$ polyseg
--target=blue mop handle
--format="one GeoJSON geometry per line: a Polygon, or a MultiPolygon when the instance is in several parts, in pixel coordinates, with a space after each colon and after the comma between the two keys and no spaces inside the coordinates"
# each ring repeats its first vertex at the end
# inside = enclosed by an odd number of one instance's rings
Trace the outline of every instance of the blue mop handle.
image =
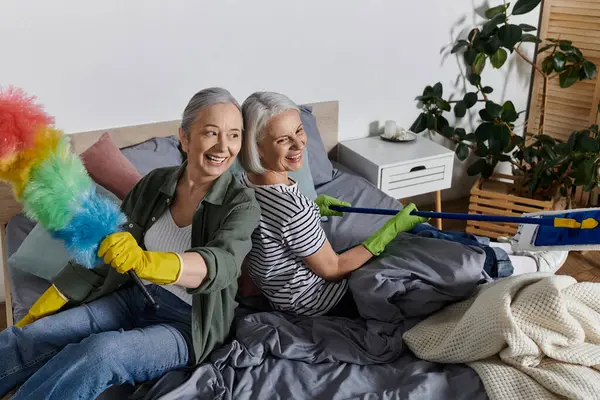
{"type": "MultiPolygon", "coordinates": [[[[554,226],[554,218],[550,217],[521,217],[505,216],[487,215],[473,214],[453,213],[439,212],[417,211],[412,211],[410,215],[419,216],[427,218],[434,218],[460,220],[467,220],[493,222],[497,222],[523,224],[545,225],[554,226]]],[[[343,212],[371,214],[388,215],[395,215],[401,210],[387,209],[361,208],[356,207],[334,206],[328,206],[331,210],[343,212]]]]}

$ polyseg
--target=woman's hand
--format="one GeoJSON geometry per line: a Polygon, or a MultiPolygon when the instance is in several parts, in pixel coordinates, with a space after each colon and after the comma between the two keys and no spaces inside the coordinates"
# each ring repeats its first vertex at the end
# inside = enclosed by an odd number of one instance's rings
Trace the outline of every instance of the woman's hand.
{"type": "Polygon", "coordinates": [[[134,237],[128,232],[119,232],[107,236],[102,242],[99,249],[98,256],[104,259],[105,263],[110,265],[122,274],[133,269],[140,278],[153,282],[160,285],[176,283],[181,275],[182,267],[182,261],[179,255],[175,253],[144,251],[138,244],[134,237]]]}
{"type": "Polygon", "coordinates": [[[341,201],[333,197],[321,194],[313,201],[318,205],[320,212],[320,216],[343,216],[342,212],[332,210],[328,207],[333,205],[338,206],[343,206],[350,207],[352,204],[345,202],[341,201]]]}
{"type": "Polygon", "coordinates": [[[378,255],[382,253],[384,249],[399,233],[408,231],[412,229],[418,224],[427,222],[430,219],[422,217],[409,215],[412,211],[417,210],[416,206],[411,202],[392,218],[385,223],[383,227],[379,229],[376,233],[366,240],[363,244],[373,255],[378,255]]]}

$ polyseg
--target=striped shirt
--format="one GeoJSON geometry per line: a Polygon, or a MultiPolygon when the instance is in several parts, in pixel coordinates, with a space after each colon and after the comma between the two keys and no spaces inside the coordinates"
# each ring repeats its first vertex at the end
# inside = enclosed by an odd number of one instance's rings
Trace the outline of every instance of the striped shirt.
{"type": "Polygon", "coordinates": [[[347,280],[328,281],[315,274],[305,263],[303,259],[316,253],[327,240],[321,225],[320,213],[316,204],[300,192],[295,182],[291,185],[253,185],[245,174],[242,181],[246,186],[254,188],[256,197],[261,209],[261,217],[259,226],[252,234],[252,249],[248,255],[248,273],[260,290],[268,299],[275,310],[289,312],[300,315],[313,316],[325,314],[339,302],[348,288],[347,280]]]}

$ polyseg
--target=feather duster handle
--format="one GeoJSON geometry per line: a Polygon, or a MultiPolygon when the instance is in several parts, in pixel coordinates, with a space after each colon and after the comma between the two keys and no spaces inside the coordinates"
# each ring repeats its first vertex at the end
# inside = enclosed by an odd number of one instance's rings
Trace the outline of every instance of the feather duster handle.
{"type": "Polygon", "coordinates": [[[101,197],[95,192],[95,186],[78,156],[72,152],[68,140],[62,132],[51,126],[53,118],[45,114],[41,106],[35,103],[35,98],[28,96],[20,89],[11,88],[0,92],[0,179],[12,184],[16,198],[22,202],[26,215],[39,223],[55,237],[64,241],[67,250],[78,263],[90,269],[102,262],[97,256],[98,246],[104,238],[110,234],[119,231],[126,218],[115,203],[109,200],[101,197]]]}

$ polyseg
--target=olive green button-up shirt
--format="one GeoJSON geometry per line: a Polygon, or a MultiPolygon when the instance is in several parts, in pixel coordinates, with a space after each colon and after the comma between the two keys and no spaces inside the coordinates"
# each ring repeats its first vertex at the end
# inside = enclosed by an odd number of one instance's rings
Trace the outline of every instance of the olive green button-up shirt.
{"type": "MultiPolygon", "coordinates": [[[[235,297],[238,289],[237,280],[241,272],[241,264],[252,246],[251,235],[259,223],[260,209],[252,190],[241,185],[228,171],[216,180],[211,189],[200,203],[193,217],[192,228],[192,247],[186,251],[199,253],[207,264],[207,278],[198,288],[187,290],[192,296],[192,328],[193,352],[197,363],[202,362],[215,347],[224,342],[229,334],[236,306],[235,297]]],[[[126,228],[143,248],[145,233],[168,208],[174,198],[178,181],[185,169],[187,161],[179,167],[163,168],[152,171],[141,180],[124,199],[122,209],[128,219],[126,228]]],[[[117,290],[131,280],[127,274],[120,274],[107,265],[90,270],[71,262],[58,275],[53,282],[57,288],[75,304],[88,302],[117,290]]]]}

